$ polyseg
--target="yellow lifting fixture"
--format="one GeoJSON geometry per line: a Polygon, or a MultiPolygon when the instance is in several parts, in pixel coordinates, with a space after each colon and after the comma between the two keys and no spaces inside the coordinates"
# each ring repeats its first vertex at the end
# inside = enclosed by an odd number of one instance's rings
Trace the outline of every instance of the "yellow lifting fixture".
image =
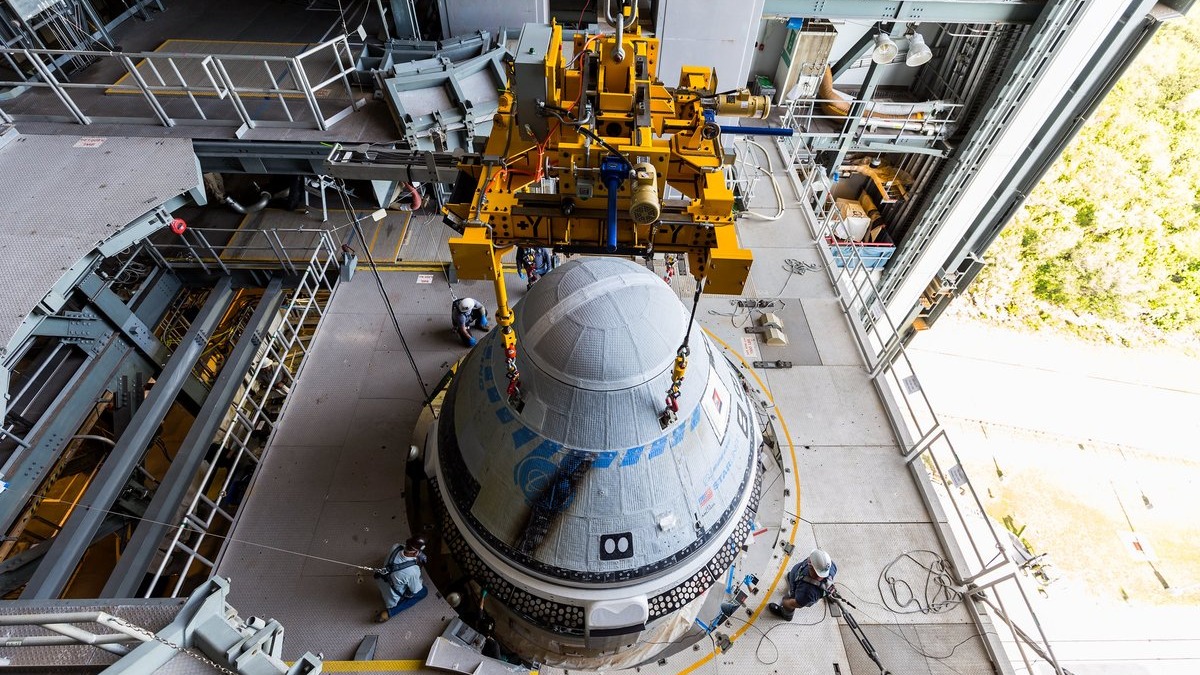
{"type": "Polygon", "coordinates": [[[688,256],[689,269],[707,293],[740,294],[748,277],[752,254],[738,245],[734,228],[734,197],[721,168],[725,162],[715,116],[766,117],[770,101],[740,89],[719,92],[712,67],[683,66],[677,88],[667,88],[657,77],[659,40],[642,34],[634,0],[619,0],[605,10],[616,32],[574,36],[570,60],[565,56],[561,26],[526,25],[509,68],[508,88],[503,92],[483,154],[461,164],[459,178],[444,211],[446,221],[461,234],[448,242],[459,277],[493,281],[496,291],[496,317],[510,361],[510,398],[519,399],[519,375],[515,366],[516,342],[500,258],[515,246],[548,247],[558,252],[650,256],[657,252],[688,256]],[[683,199],[664,200],[667,185],[682,193],[683,199]]]}

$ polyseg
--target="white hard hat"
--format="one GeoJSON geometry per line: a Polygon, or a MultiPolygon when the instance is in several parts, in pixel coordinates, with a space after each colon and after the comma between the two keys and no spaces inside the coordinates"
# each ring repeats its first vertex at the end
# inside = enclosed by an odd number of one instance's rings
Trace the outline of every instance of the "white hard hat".
{"type": "Polygon", "coordinates": [[[831,569],[832,562],[830,556],[824,551],[820,549],[814,549],[810,554],[808,559],[813,571],[818,577],[823,578],[828,577],[831,569]]]}

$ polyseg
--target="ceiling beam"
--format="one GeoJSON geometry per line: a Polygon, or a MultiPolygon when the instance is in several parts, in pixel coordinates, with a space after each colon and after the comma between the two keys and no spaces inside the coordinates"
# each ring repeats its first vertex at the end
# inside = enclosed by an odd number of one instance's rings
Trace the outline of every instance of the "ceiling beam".
{"type": "Polygon", "coordinates": [[[763,17],[772,15],[810,19],[888,21],[946,23],[996,23],[1033,24],[1047,4],[1042,0],[975,0],[968,2],[945,0],[912,0],[906,1],[864,0],[765,0],[763,17]]]}

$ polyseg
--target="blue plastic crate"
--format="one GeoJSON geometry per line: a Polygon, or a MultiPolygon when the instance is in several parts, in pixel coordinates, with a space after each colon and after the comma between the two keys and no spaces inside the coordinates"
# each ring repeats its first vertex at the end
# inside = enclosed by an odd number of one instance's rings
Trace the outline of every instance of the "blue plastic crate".
{"type": "Polygon", "coordinates": [[[854,267],[860,258],[863,266],[868,269],[879,269],[884,267],[892,256],[895,250],[895,245],[886,243],[864,243],[840,240],[827,236],[827,244],[830,246],[835,265],[839,267],[854,267]]]}

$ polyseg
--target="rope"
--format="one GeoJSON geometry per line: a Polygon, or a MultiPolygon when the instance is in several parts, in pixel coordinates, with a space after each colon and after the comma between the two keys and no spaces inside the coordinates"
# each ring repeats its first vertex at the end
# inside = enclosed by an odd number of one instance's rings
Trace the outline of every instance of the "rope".
{"type": "Polygon", "coordinates": [[[349,215],[353,220],[352,225],[360,241],[364,244],[362,248],[372,272],[377,288],[386,308],[393,326],[401,342],[402,348],[413,371],[424,397],[424,404],[433,412],[430,391],[420,372],[414,357],[401,328],[393,306],[388,296],[376,263],[371,252],[361,225],[361,220],[355,216],[348,199],[345,194],[343,181],[339,179],[337,183],[337,191],[340,198],[349,215]]]}
{"type": "MultiPolygon", "coordinates": [[[[223,540],[297,556],[308,558],[365,571],[374,571],[378,568],[360,565],[286,549],[236,538],[230,535],[220,535],[197,529],[191,529],[190,531],[223,540]]],[[[155,520],[133,515],[128,513],[109,510],[87,505],[80,505],[85,509],[100,512],[134,520],[146,522],[172,528],[187,528],[185,523],[176,524],[155,520]]]]}

